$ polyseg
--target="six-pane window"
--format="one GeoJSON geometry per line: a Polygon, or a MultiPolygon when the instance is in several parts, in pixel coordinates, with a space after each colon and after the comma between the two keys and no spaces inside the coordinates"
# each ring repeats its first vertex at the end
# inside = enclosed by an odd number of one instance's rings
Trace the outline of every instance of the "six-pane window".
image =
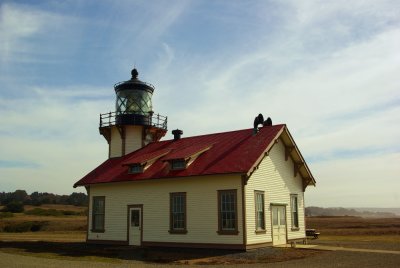
{"type": "Polygon", "coordinates": [[[171,201],[170,202],[170,231],[185,231],[186,229],[186,193],[171,193],[170,196],[171,201]]]}
{"type": "Polygon", "coordinates": [[[256,190],[255,194],[255,198],[256,216],[256,230],[265,230],[265,221],[264,202],[264,193],[262,192],[257,192],[256,190]]]}
{"type": "Polygon", "coordinates": [[[299,228],[298,211],[298,196],[296,195],[291,195],[291,203],[292,221],[292,228],[299,228]]]}
{"type": "Polygon", "coordinates": [[[97,196],[93,197],[93,209],[92,214],[93,212],[92,219],[92,231],[104,231],[105,211],[105,197],[103,196],[97,196]]]}
{"type": "Polygon", "coordinates": [[[236,190],[224,190],[218,191],[219,199],[219,226],[219,231],[223,233],[224,231],[233,232],[237,232],[237,199],[236,194],[237,196],[236,190]]]}

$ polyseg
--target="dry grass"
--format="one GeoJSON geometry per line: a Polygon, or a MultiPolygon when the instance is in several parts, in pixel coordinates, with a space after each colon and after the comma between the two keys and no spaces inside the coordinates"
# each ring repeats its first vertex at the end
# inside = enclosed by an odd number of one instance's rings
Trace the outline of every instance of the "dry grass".
{"type": "Polygon", "coordinates": [[[317,229],[325,235],[339,235],[337,236],[346,235],[400,235],[400,218],[372,218],[350,217],[307,217],[306,222],[307,228],[313,228],[317,229]]]}
{"type": "MultiPolygon", "coordinates": [[[[14,217],[8,218],[4,218],[0,220],[0,230],[2,230],[5,226],[9,225],[13,225],[20,224],[26,222],[39,222],[44,223],[40,231],[56,231],[60,232],[67,231],[85,231],[87,224],[87,217],[85,216],[72,215],[64,216],[49,216],[27,215],[23,213],[14,213],[14,217]]],[[[49,205],[43,205],[39,208],[45,209],[68,210],[79,212],[85,211],[86,207],[78,207],[70,205],[56,205],[53,204],[49,205]]],[[[39,207],[33,206],[25,206],[25,209],[28,211],[39,207]]]]}
{"type": "Polygon", "coordinates": [[[43,222],[43,226],[42,231],[85,231],[87,224],[87,216],[60,216],[56,217],[50,216],[45,216],[27,215],[20,213],[15,213],[13,218],[5,218],[0,221],[0,229],[7,225],[19,224],[19,223],[35,221],[38,222],[43,222]]]}
{"type": "Polygon", "coordinates": [[[318,239],[325,241],[339,241],[370,242],[377,242],[400,243],[400,235],[323,235],[318,239]]]}
{"type": "Polygon", "coordinates": [[[36,208],[47,209],[65,210],[69,211],[80,212],[86,211],[87,207],[83,207],[71,205],[67,205],[51,204],[44,204],[40,206],[36,206],[26,205],[24,207],[25,211],[27,211],[32,210],[36,208]]]}
{"type": "Polygon", "coordinates": [[[377,249],[396,250],[400,250],[400,218],[372,218],[350,217],[310,217],[306,219],[307,228],[315,228],[321,233],[319,239],[310,241],[310,243],[359,248],[368,248],[377,249]]]}
{"type": "Polygon", "coordinates": [[[63,232],[36,232],[14,233],[10,233],[0,232],[0,241],[36,241],[59,242],[84,242],[86,239],[86,232],[72,232],[65,231],[63,232]]]}

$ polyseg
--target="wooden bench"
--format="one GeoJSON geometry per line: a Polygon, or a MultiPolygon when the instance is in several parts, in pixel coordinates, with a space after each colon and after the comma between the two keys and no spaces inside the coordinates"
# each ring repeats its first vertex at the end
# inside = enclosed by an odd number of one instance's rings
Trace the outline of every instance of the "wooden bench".
{"type": "Polygon", "coordinates": [[[306,229],[306,236],[309,237],[309,236],[315,238],[313,239],[317,239],[320,234],[320,233],[315,230],[317,229],[306,229]]]}

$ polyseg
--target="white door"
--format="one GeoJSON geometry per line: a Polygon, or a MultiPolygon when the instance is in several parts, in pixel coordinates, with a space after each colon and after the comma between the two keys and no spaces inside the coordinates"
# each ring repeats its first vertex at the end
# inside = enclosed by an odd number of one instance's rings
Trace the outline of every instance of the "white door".
{"type": "Polygon", "coordinates": [[[137,207],[135,207],[129,209],[129,245],[140,246],[141,246],[141,242],[142,238],[141,239],[142,230],[142,226],[141,228],[142,222],[142,212],[141,208],[137,207]]]}
{"type": "Polygon", "coordinates": [[[285,244],[287,243],[286,236],[286,211],[285,206],[272,206],[272,213],[273,241],[273,245],[278,245],[285,244]]]}

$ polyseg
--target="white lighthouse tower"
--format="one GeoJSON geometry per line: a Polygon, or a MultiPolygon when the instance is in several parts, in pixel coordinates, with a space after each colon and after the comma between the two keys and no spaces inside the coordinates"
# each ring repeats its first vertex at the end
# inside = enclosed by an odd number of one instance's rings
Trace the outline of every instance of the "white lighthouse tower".
{"type": "Polygon", "coordinates": [[[153,85],[143,82],[138,79],[138,71],[134,68],[131,73],[132,77],[130,80],[118,83],[114,87],[116,95],[116,108],[115,112],[111,112],[100,115],[100,124],[99,129],[100,133],[107,140],[109,147],[109,158],[122,156],[134,151],[146,145],[151,142],[160,140],[167,133],[167,117],[154,114],[152,107],[152,95],[155,89],[153,85]]]}

